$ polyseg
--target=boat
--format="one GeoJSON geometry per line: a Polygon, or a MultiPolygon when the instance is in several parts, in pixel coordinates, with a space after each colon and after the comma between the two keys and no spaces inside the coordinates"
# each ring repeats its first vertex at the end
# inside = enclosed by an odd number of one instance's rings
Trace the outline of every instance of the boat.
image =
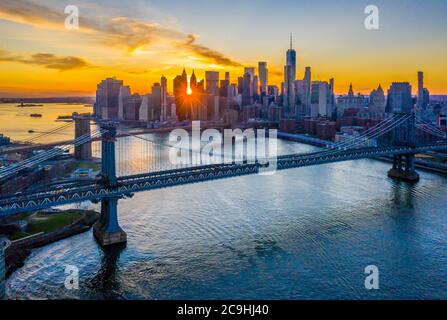
{"type": "Polygon", "coordinates": [[[71,115],[59,115],[55,121],[58,122],[72,122],[73,120],[73,116],[71,115]]]}
{"type": "Polygon", "coordinates": [[[56,118],[59,120],[72,120],[73,118],[73,116],[71,115],[60,115],[56,118]]]}
{"type": "Polygon", "coordinates": [[[34,113],[29,115],[31,116],[29,117],[33,117],[40,118],[42,117],[42,114],[34,113]]]}
{"type": "Polygon", "coordinates": [[[20,104],[16,106],[19,107],[42,107],[43,105],[44,104],[39,104],[23,103],[23,102],[20,104]]]}

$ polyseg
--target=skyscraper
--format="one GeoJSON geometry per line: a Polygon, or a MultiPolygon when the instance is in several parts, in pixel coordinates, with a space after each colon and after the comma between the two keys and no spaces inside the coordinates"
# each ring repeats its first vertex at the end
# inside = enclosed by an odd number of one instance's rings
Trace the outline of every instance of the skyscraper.
{"type": "Polygon", "coordinates": [[[286,116],[290,116],[293,110],[294,110],[295,100],[295,80],[293,76],[293,67],[290,65],[285,65],[284,70],[284,75],[285,79],[284,84],[284,94],[283,101],[285,109],[284,111],[286,116]]]}
{"type": "MultiPolygon", "coordinates": [[[[128,101],[127,106],[125,109],[124,118],[127,120],[138,121],[139,119],[139,110],[141,106],[142,100],[142,98],[139,94],[135,93],[129,97],[128,101]]],[[[158,120],[160,119],[156,119],[154,120],[158,120]]]]}
{"type": "MultiPolygon", "coordinates": [[[[139,121],[160,121],[161,117],[162,109],[162,87],[160,83],[154,83],[151,90],[152,90],[151,94],[145,95],[142,99],[140,98],[141,103],[138,112],[135,110],[132,114],[134,113],[139,115],[139,121]]],[[[136,101],[137,97],[132,97],[136,101]]],[[[134,106],[137,103],[133,103],[134,106]]]]}
{"type": "Polygon", "coordinates": [[[227,97],[228,95],[228,90],[230,83],[228,80],[220,80],[220,86],[219,90],[220,94],[219,93],[220,97],[227,97]]]}
{"type": "Polygon", "coordinates": [[[206,95],[206,99],[207,119],[209,120],[213,119],[217,119],[219,114],[219,104],[218,106],[219,101],[218,96],[219,98],[219,72],[213,71],[206,71],[205,74],[206,95]]]}
{"type": "Polygon", "coordinates": [[[263,96],[267,94],[268,76],[267,62],[259,62],[258,65],[258,70],[260,82],[260,92],[261,96],[263,96]]]}
{"type": "Polygon", "coordinates": [[[119,93],[119,97],[118,106],[119,104],[118,111],[118,119],[121,120],[125,120],[124,113],[125,112],[124,109],[125,109],[128,98],[131,96],[131,91],[129,86],[122,86],[120,89],[119,93]]]}
{"type": "Polygon", "coordinates": [[[168,104],[167,97],[168,99],[167,88],[167,78],[163,75],[162,74],[160,85],[161,83],[161,121],[166,121],[168,118],[168,104]]]}
{"type": "Polygon", "coordinates": [[[292,33],[290,36],[290,47],[286,55],[286,65],[288,65],[292,66],[293,82],[296,78],[296,52],[293,48],[293,44],[292,33]]]}
{"type": "Polygon", "coordinates": [[[417,106],[422,109],[423,97],[424,81],[424,77],[423,72],[419,71],[418,74],[418,89],[417,106]]]}
{"type": "Polygon", "coordinates": [[[388,91],[387,111],[393,113],[411,113],[413,108],[413,101],[411,93],[411,85],[407,82],[394,82],[388,91]]]}
{"type": "Polygon", "coordinates": [[[175,102],[177,115],[179,120],[182,121],[188,119],[190,115],[189,108],[185,103],[184,99],[187,93],[188,83],[187,75],[185,69],[183,69],[182,75],[175,77],[173,83],[175,102]]]}
{"type": "Polygon", "coordinates": [[[195,71],[193,70],[189,83],[190,90],[185,99],[186,99],[191,111],[191,115],[190,120],[206,120],[206,111],[202,108],[204,104],[202,100],[203,100],[204,96],[204,85],[203,80],[199,82],[195,74],[195,71]]]}
{"type": "Polygon", "coordinates": [[[160,83],[154,83],[152,87],[151,99],[151,103],[153,112],[152,116],[153,120],[158,121],[159,121],[161,117],[162,103],[162,87],[160,83]]]}
{"type": "Polygon", "coordinates": [[[417,105],[418,109],[422,110],[426,109],[429,103],[429,93],[428,89],[424,88],[424,73],[420,71],[418,73],[418,88],[417,105]]]}
{"type": "Polygon", "coordinates": [[[311,94],[311,117],[321,116],[330,117],[332,114],[333,109],[333,105],[330,103],[331,99],[331,95],[330,84],[324,81],[313,81],[311,87],[312,87],[311,94]]]}
{"type": "Polygon", "coordinates": [[[116,119],[118,118],[119,100],[120,89],[124,82],[115,78],[107,78],[99,83],[97,87],[96,96],[96,102],[94,108],[94,115],[99,118],[107,120],[116,119]]]}
{"type": "Polygon", "coordinates": [[[295,91],[296,69],[296,51],[293,49],[292,36],[291,34],[290,41],[290,47],[286,54],[286,64],[284,68],[284,95],[283,99],[285,110],[285,115],[289,116],[294,113],[295,99],[295,91]]]}
{"type": "Polygon", "coordinates": [[[243,78],[242,81],[242,106],[250,105],[251,103],[251,76],[249,73],[245,73],[243,78]]]}
{"type": "Polygon", "coordinates": [[[244,75],[247,74],[249,74],[252,80],[254,78],[255,74],[255,68],[253,67],[245,67],[244,70],[244,75]]]}
{"type": "Polygon", "coordinates": [[[306,67],[305,69],[305,73],[303,87],[303,102],[302,100],[303,106],[303,112],[305,116],[310,116],[311,114],[311,81],[312,83],[311,76],[311,67],[306,67]]]}
{"type": "Polygon", "coordinates": [[[209,94],[218,95],[219,93],[219,72],[213,71],[207,71],[206,70],[205,75],[206,93],[209,94]]]}
{"type": "Polygon", "coordinates": [[[259,80],[258,76],[255,75],[252,81],[252,90],[251,88],[253,100],[257,101],[259,97],[259,80]]]}

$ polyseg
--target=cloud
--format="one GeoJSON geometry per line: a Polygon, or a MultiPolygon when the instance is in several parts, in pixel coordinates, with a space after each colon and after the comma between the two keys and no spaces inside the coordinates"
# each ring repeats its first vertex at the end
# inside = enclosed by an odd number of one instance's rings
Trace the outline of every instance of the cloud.
{"type": "Polygon", "coordinates": [[[281,77],[284,75],[283,71],[280,70],[276,68],[269,67],[269,75],[271,75],[281,77]]]}
{"type": "Polygon", "coordinates": [[[187,42],[182,45],[178,46],[182,48],[188,49],[193,52],[202,57],[207,58],[211,60],[215,63],[221,65],[237,67],[241,67],[242,64],[231,59],[219,52],[202,45],[198,44],[197,43],[195,35],[189,34],[187,37],[187,42]]]}
{"type": "Polygon", "coordinates": [[[25,64],[29,64],[38,65],[49,69],[53,69],[61,71],[65,71],[84,68],[88,67],[92,67],[92,65],[83,59],[81,58],[70,56],[57,56],[53,54],[47,53],[38,53],[25,56],[23,55],[15,55],[7,51],[0,49],[0,61],[7,62],[16,62],[25,64]]]}
{"type": "MultiPolygon", "coordinates": [[[[137,49],[149,47],[154,44],[160,44],[169,45],[179,49],[185,50],[195,55],[205,59],[210,63],[227,66],[241,66],[240,63],[213,49],[207,47],[198,43],[196,36],[181,31],[168,26],[164,26],[158,23],[146,22],[126,17],[96,17],[92,19],[81,13],[83,12],[81,7],[79,21],[80,27],[79,31],[94,35],[101,42],[106,45],[123,49],[129,52],[133,52],[137,49]]],[[[0,19],[6,20],[29,25],[40,28],[63,29],[66,16],[62,10],[59,11],[49,7],[38,4],[28,0],[1,0],[0,5],[0,19]]]]}
{"type": "Polygon", "coordinates": [[[16,22],[26,24],[43,27],[59,27],[61,23],[63,24],[65,20],[63,13],[46,7],[27,0],[2,0],[0,4],[0,18],[2,19],[16,22]]]}

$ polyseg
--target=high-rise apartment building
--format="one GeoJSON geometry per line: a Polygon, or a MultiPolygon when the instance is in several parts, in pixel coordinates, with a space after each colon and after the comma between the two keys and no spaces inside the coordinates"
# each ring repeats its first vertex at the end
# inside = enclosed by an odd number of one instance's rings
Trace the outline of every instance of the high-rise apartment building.
{"type": "Polygon", "coordinates": [[[312,81],[311,72],[311,67],[306,67],[305,69],[305,73],[303,81],[303,95],[302,99],[303,109],[303,113],[306,117],[311,115],[311,85],[312,81]]]}
{"type": "Polygon", "coordinates": [[[161,88],[161,121],[165,121],[167,120],[169,116],[168,109],[168,102],[167,83],[167,78],[163,75],[161,78],[160,82],[161,88]]]}
{"type": "Polygon", "coordinates": [[[424,73],[420,71],[418,73],[418,91],[417,102],[417,106],[420,110],[424,110],[428,107],[429,101],[429,93],[428,89],[424,88],[424,73]]]}
{"type": "Polygon", "coordinates": [[[267,94],[268,78],[268,73],[267,62],[259,62],[258,65],[258,69],[260,84],[260,95],[263,96],[267,94]]]}
{"type": "Polygon", "coordinates": [[[151,89],[151,94],[145,95],[141,100],[140,107],[137,113],[135,110],[135,114],[139,114],[139,121],[160,121],[162,118],[162,104],[163,88],[160,83],[154,83],[151,89]]]}
{"type": "Polygon", "coordinates": [[[334,106],[332,102],[332,96],[331,87],[330,83],[323,81],[313,81],[311,85],[311,109],[310,116],[314,117],[319,116],[327,117],[331,117],[334,110],[334,106]]]}
{"type": "Polygon", "coordinates": [[[181,121],[189,119],[190,113],[189,107],[185,104],[185,98],[187,94],[188,84],[188,77],[184,68],[182,74],[174,78],[173,85],[175,101],[176,108],[176,112],[179,120],[181,121]]]}
{"type": "Polygon", "coordinates": [[[118,119],[119,99],[120,90],[124,82],[115,78],[107,78],[99,83],[97,87],[96,96],[96,102],[94,108],[94,115],[99,118],[107,120],[118,119]]]}
{"type": "Polygon", "coordinates": [[[160,83],[154,83],[152,87],[151,94],[151,102],[153,115],[152,113],[152,119],[156,121],[159,121],[161,117],[162,105],[162,87],[160,83]]]}
{"type": "Polygon", "coordinates": [[[206,94],[219,95],[219,72],[213,71],[206,71],[205,74],[206,94]]]}
{"type": "Polygon", "coordinates": [[[242,106],[246,106],[251,104],[251,87],[252,79],[250,74],[249,73],[245,73],[244,77],[242,79],[242,92],[241,90],[242,98],[242,106]]]}
{"type": "Polygon", "coordinates": [[[292,114],[294,110],[295,100],[295,80],[293,74],[293,66],[289,65],[285,65],[284,70],[284,74],[285,78],[283,90],[284,91],[283,96],[284,111],[286,116],[290,116],[292,114]]]}
{"type": "Polygon", "coordinates": [[[118,110],[118,119],[121,120],[125,120],[124,113],[124,111],[126,107],[127,102],[131,95],[131,90],[129,86],[122,86],[120,89],[119,95],[119,99],[118,104],[119,105],[118,110]]]}
{"type": "Polygon", "coordinates": [[[413,109],[413,101],[411,91],[411,85],[407,82],[393,82],[388,92],[387,99],[387,111],[393,113],[411,113],[413,109]]]}
{"type": "Polygon", "coordinates": [[[254,78],[255,74],[255,68],[253,67],[245,67],[244,70],[244,75],[247,74],[249,74],[252,80],[254,78]]]}

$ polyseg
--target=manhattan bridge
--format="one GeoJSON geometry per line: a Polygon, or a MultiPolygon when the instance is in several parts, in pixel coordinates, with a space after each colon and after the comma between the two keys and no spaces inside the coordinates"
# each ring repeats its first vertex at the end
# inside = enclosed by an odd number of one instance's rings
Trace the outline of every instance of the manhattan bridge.
{"type": "MultiPolygon", "coordinates": [[[[131,198],[134,193],[175,186],[259,173],[274,165],[276,171],[360,159],[388,157],[392,159],[392,166],[388,173],[389,177],[411,181],[419,181],[419,176],[415,169],[415,155],[435,151],[447,151],[447,134],[413,113],[397,113],[360,134],[336,143],[331,143],[315,152],[288,154],[251,161],[234,157],[229,162],[223,153],[213,155],[212,165],[207,162],[172,164],[166,157],[166,151],[183,152],[178,147],[152,139],[136,133],[117,134],[117,125],[113,123],[102,123],[97,129],[11,165],[0,168],[0,180],[20,175],[24,170],[40,165],[72,149],[79,150],[95,141],[100,142],[101,164],[100,174],[96,178],[85,180],[72,180],[55,184],[50,187],[35,188],[19,193],[0,196],[0,218],[21,213],[35,211],[58,206],[89,201],[101,204],[101,215],[99,220],[94,226],[94,235],[101,245],[105,246],[126,242],[128,236],[119,226],[117,204],[120,199],[131,198]],[[145,157],[137,165],[130,163],[136,152],[145,157]],[[130,147],[129,139],[139,139],[138,150],[130,147]]],[[[192,154],[198,151],[186,150],[192,154]]]]}

